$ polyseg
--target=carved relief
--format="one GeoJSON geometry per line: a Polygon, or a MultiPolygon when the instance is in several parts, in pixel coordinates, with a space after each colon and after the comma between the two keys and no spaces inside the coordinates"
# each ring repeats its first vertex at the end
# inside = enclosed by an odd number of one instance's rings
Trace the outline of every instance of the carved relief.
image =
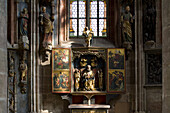
{"type": "Polygon", "coordinates": [[[144,36],[143,34],[144,43],[145,43],[149,41],[151,43],[155,42],[156,38],[156,4],[155,0],[143,0],[143,32],[144,36]]]}
{"type": "Polygon", "coordinates": [[[19,85],[21,89],[20,89],[22,94],[25,94],[26,92],[27,78],[27,71],[28,69],[26,61],[27,62],[26,58],[27,60],[27,51],[23,51],[21,52],[22,54],[20,60],[19,71],[20,69],[20,81],[19,85]]]}
{"type": "Polygon", "coordinates": [[[146,65],[147,63],[146,69],[147,67],[146,72],[146,84],[161,84],[162,82],[162,55],[160,54],[147,54],[146,57],[146,65]]]}
{"type": "Polygon", "coordinates": [[[15,94],[16,88],[15,89],[16,85],[16,79],[15,64],[15,52],[11,50],[11,51],[8,52],[8,62],[9,60],[8,65],[8,98],[9,102],[8,100],[9,105],[8,107],[9,113],[15,113],[15,96],[16,92],[15,94]]]}

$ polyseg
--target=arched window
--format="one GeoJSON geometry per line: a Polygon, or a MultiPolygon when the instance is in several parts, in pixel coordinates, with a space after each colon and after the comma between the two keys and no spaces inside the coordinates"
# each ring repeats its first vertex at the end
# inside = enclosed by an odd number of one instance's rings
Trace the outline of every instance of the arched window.
{"type": "Polygon", "coordinates": [[[106,11],[106,0],[70,0],[70,31],[70,37],[81,37],[84,29],[87,25],[94,33],[94,37],[106,37],[107,35],[106,18],[107,20],[106,11]]]}

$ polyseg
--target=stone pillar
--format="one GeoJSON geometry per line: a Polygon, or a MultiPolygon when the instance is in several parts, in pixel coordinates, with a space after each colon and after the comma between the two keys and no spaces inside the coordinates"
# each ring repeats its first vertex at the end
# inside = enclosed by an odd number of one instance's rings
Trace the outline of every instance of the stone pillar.
{"type": "Polygon", "coordinates": [[[162,0],[162,60],[163,58],[162,67],[163,74],[162,77],[163,77],[162,80],[163,80],[162,85],[163,86],[162,93],[163,91],[162,98],[162,113],[169,113],[170,109],[170,44],[169,46],[170,42],[170,7],[169,0],[162,0]]]}
{"type": "Polygon", "coordinates": [[[31,0],[30,5],[31,3],[31,45],[30,50],[31,48],[30,53],[31,56],[30,61],[30,90],[29,88],[30,92],[30,113],[39,113],[40,111],[40,102],[39,85],[39,34],[38,36],[39,32],[39,28],[37,24],[39,21],[39,14],[38,16],[39,10],[39,3],[38,1],[40,0],[31,0]]]}
{"type": "Polygon", "coordinates": [[[0,69],[0,113],[7,113],[7,0],[1,0],[0,5],[0,16],[1,14],[0,23],[0,40],[1,38],[0,45],[0,57],[1,55],[0,62],[1,62],[0,69]]]}

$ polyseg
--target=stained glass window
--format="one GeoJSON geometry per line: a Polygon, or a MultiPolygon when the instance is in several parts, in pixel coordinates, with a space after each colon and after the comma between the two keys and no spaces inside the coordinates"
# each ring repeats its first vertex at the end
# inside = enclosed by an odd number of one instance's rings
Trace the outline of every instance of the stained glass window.
{"type": "Polygon", "coordinates": [[[106,0],[70,0],[70,37],[81,37],[83,33],[84,28],[87,26],[94,32],[94,37],[105,37],[107,36],[106,17],[106,0]]]}

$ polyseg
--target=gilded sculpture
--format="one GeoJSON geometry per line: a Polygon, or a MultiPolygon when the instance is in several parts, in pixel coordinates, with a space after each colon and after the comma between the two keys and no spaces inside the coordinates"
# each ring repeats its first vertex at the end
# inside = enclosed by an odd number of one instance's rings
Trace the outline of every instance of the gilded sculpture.
{"type": "Polygon", "coordinates": [[[23,61],[25,60],[21,61],[20,67],[21,73],[21,81],[25,81],[26,80],[27,72],[27,64],[23,61]]]}
{"type": "Polygon", "coordinates": [[[42,35],[43,39],[43,42],[42,43],[44,48],[48,48],[51,44],[52,46],[52,39],[53,27],[53,23],[50,17],[50,16],[46,11],[46,7],[42,7],[42,13],[40,15],[40,23],[42,27],[40,28],[42,28],[43,36],[42,35]]]}
{"type": "Polygon", "coordinates": [[[94,91],[95,89],[95,77],[93,71],[91,70],[91,66],[89,65],[87,65],[87,68],[84,72],[82,76],[83,76],[83,79],[84,89],[82,90],[87,91],[94,91]]]}
{"type": "Polygon", "coordinates": [[[93,31],[88,29],[88,27],[85,27],[84,31],[83,32],[83,36],[85,36],[85,38],[86,46],[89,47],[91,46],[93,35],[93,31]]]}
{"type": "Polygon", "coordinates": [[[76,91],[78,91],[80,87],[80,76],[81,78],[80,73],[78,69],[75,69],[74,78],[75,76],[75,87],[76,91]]]}

